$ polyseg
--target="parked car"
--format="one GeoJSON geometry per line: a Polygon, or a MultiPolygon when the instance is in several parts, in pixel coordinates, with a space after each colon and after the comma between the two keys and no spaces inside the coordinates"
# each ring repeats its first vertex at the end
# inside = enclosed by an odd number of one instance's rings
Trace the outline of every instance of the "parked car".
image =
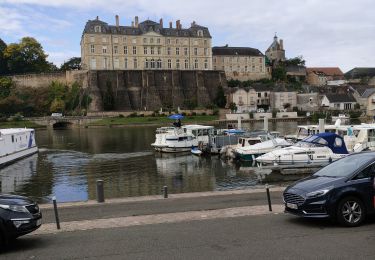
{"type": "Polygon", "coordinates": [[[41,226],[42,220],[42,215],[40,211],[39,206],[32,200],[26,197],[13,195],[8,195],[0,194],[0,245],[3,246],[13,239],[31,232],[37,229],[41,226]]]}
{"type": "Polygon", "coordinates": [[[362,152],[364,153],[353,154],[332,163],[321,169],[311,176],[301,180],[286,188],[283,194],[285,206],[285,211],[299,216],[313,218],[330,218],[337,221],[341,224],[347,226],[357,226],[364,222],[367,215],[375,212],[375,184],[374,180],[375,174],[375,152],[362,152]]]}

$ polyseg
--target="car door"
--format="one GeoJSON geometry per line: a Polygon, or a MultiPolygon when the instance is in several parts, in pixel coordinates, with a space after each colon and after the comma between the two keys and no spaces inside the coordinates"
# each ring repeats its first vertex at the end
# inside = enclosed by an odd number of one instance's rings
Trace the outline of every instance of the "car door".
{"type": "Polygon", "coordinates": [[[355,175],[349,182],[352,189],[356,192],[360,194],[366,207],[370,212],[374,211],[375,207],[375,185],[374,181],[375,171],[375,163],[372,163],[372,164],[368,166],[355,175]]]}

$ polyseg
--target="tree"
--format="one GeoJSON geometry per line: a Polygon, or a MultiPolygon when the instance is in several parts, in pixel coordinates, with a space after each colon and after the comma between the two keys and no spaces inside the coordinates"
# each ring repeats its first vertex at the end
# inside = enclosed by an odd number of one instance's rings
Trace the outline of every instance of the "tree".
{"type": "Polygon", "coordinates": [[[79,57],[73,57],[71,58],[63,64],[61,65],[60,70],[66,71],[67,70],[77,70],[81,69],[81,58],[79,57]]]}
{"type": "Polygon", "coordinates": [[[293,65],[296,66],[305,66],[305,59],[304,61],[303,56],[297,56],[297,57],[289,59],[285,61],[284,62],[285,66],[293,65]]]}
{"type": "Polygon", "coordinates": [[[45,72],[49,71],[54,70],[55,66],[51,63],[46,60],[48,56],[44,51],[41,44],[35,39],[31,37],[23,37],[19,43],[13,43],[7,46],[5,50],[3,55],[6,60],[7,58],[7,66],[10,73],[17,73],[40,72],[45,72]]]}
{"type": "Polygon", "coordinates": [[[0,75],[3,75],[8,73],[7,65],[7,61],[5,57],[4,56],[4,52],[7,47],[6,43],[0,38],[0,75]]]}
{"type": "Polygon", "coordinates": [[[237,107],[236,103],[232,102],[229,104],[229,109],[232,111],[237,111],[237,107]]]}
{"type": "Polygon", "coordinates": [[[2,99],[7,98],[10,94],[13,86],[13,82],[12,82],[11,78],[5,77],[0,77],[0,99],[2,99]]]}
{"type": "Polygon", "coordinates": [[[222,86],[219,86],[217,92],[216,97],[214,101],[216,105],[220,108],[224,108],[226,104],[226,99],[224,91],[222,86]]]}

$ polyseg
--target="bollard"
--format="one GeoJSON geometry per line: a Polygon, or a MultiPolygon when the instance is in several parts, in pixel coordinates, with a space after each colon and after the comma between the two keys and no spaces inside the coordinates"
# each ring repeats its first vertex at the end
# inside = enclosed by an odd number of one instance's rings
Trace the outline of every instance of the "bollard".
{"type": "Polygon", "coordinates": [[[166,186],[164,186],[163,189],[162,188],[164,198],[168,198],[168,187],[166,186]]]}
{"type": "Polygon", "coordinates": [[[55,215],[56,225],[58,230],[60,229],[60,225],[58,213],[56,198],[54,195],[52,199],[53,203],[54,211],[55,215]]]}
{"type": "Polygon", "coordinates": [[[103,180],[97,180],[96,186],[97,196],[97,202],[99,203],[103,203],[105,201],[104,196],[104,184],[103,180]]]}
{"type": "Polygon", "coordinates": [[[270,195],[269,188],[268,184],[266,184],[266,189],[267,197],[268,201],[269,211],[272,211],[272,208],[270,195]]]}

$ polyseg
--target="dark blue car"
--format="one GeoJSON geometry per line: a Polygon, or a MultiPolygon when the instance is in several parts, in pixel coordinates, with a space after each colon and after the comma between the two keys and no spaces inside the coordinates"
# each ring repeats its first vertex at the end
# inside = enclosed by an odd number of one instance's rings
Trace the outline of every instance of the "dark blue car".
{"type": "Polygon", "coordinates": [[[330,164],[309,177],[301,180],[290,186],[284,191],[283,196],[286,212],[304,217],[319,218],[331,218],[346,226],[358,226],[363,222],[367,215],[375,212],[375,184],[374,180],[375,174],[375,152],[365,152],[363,153],[353,154],[330,164]]]}

